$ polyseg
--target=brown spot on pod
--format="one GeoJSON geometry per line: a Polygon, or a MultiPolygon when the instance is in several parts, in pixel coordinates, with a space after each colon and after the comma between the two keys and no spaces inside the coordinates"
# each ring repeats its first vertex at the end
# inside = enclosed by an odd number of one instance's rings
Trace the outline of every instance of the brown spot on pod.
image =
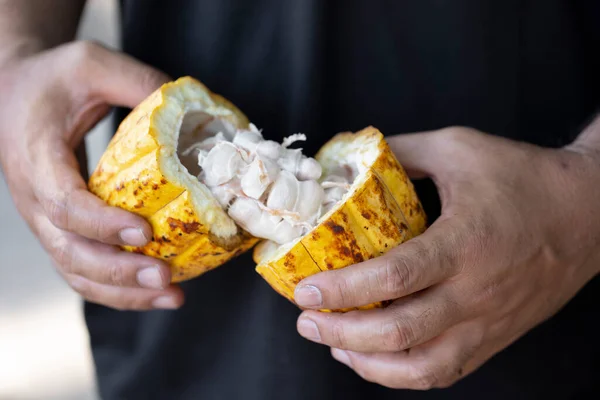
{"type": "Polygon", "coordinates": [[[339,249],[339,253],[345,257],[349,257],[353,254],[352,253],[348,247],[344,246],[343,246],[339,249]]]}
{"type": "Polygon", "coordinates": [[[167,238],[167,237],[163,235],[162,237],[162,241],[167,242],[165,243],[170,243],[171,241],[171,240],[167,238]]]}
{"type": "Polygon", "coordinates": [[[184,222],[180,220],[171,217],[167,217],[167,221],[171,230],[179,229],[188,234],[195,232],[196,232],[201,225],[199,222],[184,222]]]}
{"type": "Polygon", "coordinates": [[[340,235],[338,234],[343,234],[345,231],[343,227],[329,220],[325,222],[325,225],[335,234],[340,235]]]}

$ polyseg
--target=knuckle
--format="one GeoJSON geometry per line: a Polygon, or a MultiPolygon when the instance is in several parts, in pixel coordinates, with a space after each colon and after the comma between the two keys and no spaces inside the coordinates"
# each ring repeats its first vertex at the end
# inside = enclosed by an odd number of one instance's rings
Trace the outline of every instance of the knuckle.
{"type": "Polygon", "coordinates": [[[77,63],[85,63],[95,56],[101,47],[98,43],[88,40],[79,40],[74,42],[69,46],[68,51],[71,56],[73,61],[77,63]]]}
{"type": "Polygon", "coordinates": [[[68,228],[69,220],[69,214],[67,201],[64,199],[52,199],[44,202],[44,208],[49,219],[52,224],[56,227],[60,229],[66,230],[68,228]]]}
{"type": "Polygon", "coordinates": [[[409,261],[406,257],[399,255],[390,255],[386,261],[384,267],[381,271],[381,275],[378,279],[379,282],[384,291],[393,297],[397,297],[402,294],[407,292],[410,288],[412,283],[411,269],[409,261]]]}
{"type": "Polygon", "coordinates": [[[470,128],[462,126],[451,126],[441,129],[440,133],[448,142],[453,143],[460,143],[466,141],[473,134],[474,130],[470,128]]]}
{"type": "Polygon", "coordinates": [[[471,258],[480,258],[491,245],[491,239],[496,230],[493,218],[484,213],[477,217],[473,217],[466,221],[466,225],[464,231],[469,233],[465,238],[466,244],[464,247],[471,258]]]}
{"type": "Polygon", "coordinates": [[[334,323],[331,327],[331,339],[335,348],[348,349],[348,342],[346,333],[344,327],[344,326],[340,321],[334,323]]]}
{"type": "Polygon", "coordinates": [[[71,70],[71,78],[77,80],[80,82],[85,82],[89,76],[89,68],[98,60],[100,49],[103,47],[97,43],[87,40],[81,40],[70,44],[66,50],[67,56],[69,60],[68,66],[71,70]]]}
{"type": "Polygon", "coordinates": [[[436,383],[436,388],[443,389],[449,388],[459,381],[459,377],[460,376],[456,375],[453,377],[449,377],[443,380],[438,381],[437,385],[436,383]]]}
{"type": "Polygon", "coordinates": [[[125,274],[123,266],[117,263],[115,263],[108,267],[107,272],[107,278],[109,283],[116,286],[124,286],[125,282],[125,274]]]}
{"type": "Polygon", "coordinates": [[[478,133],[473,129],[467,127],[457,126],[450,126],[439,131],[439,137],[443,150],[445,154],[459,155],[463,158],[471,161],[480,160],[478,153],[473,147],[473,139],[478,133]]]}
{"type": "Polygon", "coordinates": [[[447,368],[445,373],[437,380],[436,387],[441,389],[448,388],[452,386],[462,379],[464,375],[464,366],[458,366],[455,368],[447,368]]]}
{"type": "Polygon", "coordinates": [[[50,252],[62,271],[65,273],[72,273],[76,272],[73,253],[74,251],[72,243],[63,235],[59,235],[50,243],[50,252]]]}
{"type": "Polygon", "coordinates": [[[101,242],[105,243],[109,241],[112,237],[112,232],[107,229],[104,224],[102,220],[89,220],[89,227],[91,234],[91,236],[101,242]]]}
{"type": "Polygon", "coordinates": [[[77,229],[87,236],[104,243],[110,242],[116,234],[109,221],[108,215],[105,214],[98,217],[92,217],[91,215],[81,216],[76,221],[72,221],[73,224],[77,224],[77,229]]]}
{"type": "Polygon", "coordinates": [[[485,304],[497,298],[499,293],[501,284],[496,281],[491,281],[493,282],[488,282],[482,287],[479,300],[481,304],[485,304]]]}
{"type": "Polygon", "coordinates": [[[417,341],[418,335],[417,331],[411,324],[403,320],[393,320],[395,321],[390,321],[383,325],[382,330],[382,336],[385,347],[391,350],[399,351],[408,348],[417,341]]]}
{"type": "Polygon", "coordinates": [[[461,225],[455,225],[459,229],[447,230],[442,234],[435,235],[430,242],[428,247],[423,247],[418,258],[422,260],[427,260],[428,264],[425,267],[432,269],[434,274],[440,274],[445,277],[457,275],[464,269],[468,254],[468,250],[466,250],[466,238],[472,233],[461,225]]]}
{"type": "MultiPolygon", "coordinates": [[[[477,313],[481,313],[491,309],[505,309],[507,302],[507,296],[501,291],[505,282],[493,281],[485,281],[480,287],[473,291],[470,303],[472,306],[472,312],[477,313]]],[[[494,322],[500,324],[504,321],[501,319],[494,322]]]]}
{"type": "Polygon", "coordinates": [[[440,377],[438,373],[432,368],[422,367],[412,367],[410,374],[410,381],[412,384],[412,388],[418,390],[428,390],[432,389],[437,388],[440,382],[440,377]]]}
{"type": "MultiPolygon", "coordinates": [[[[368,368],[364,368],[361,364],[362,363],[356,363],[354,367],[354,371],[364,380],[368,382],[381,384],[385,384],[380,381],[379,377],[377,376],[375,372],[368,368]]],[[[389,387],[390,386],[386,384],[384,385],[389,387]]]]}
{"type": "Polygon", "coordinates": [[[351,295],[351,287],[346,279],[342,278],[337,280],[335,284],[335,295],[337,300],[336,304],[343,306],[348,305],[351,295]]]}

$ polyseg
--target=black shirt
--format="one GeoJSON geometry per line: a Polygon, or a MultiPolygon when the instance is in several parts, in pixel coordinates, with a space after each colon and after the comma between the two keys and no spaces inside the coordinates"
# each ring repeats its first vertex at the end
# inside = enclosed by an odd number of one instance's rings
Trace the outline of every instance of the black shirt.
{"type": "MultiPolygon", "coordinates": [[[[600,2],[593,0],[416,0],[181,0],[175,1],[123,0],[123,51],[174,76],[193,75],[240,107],[268,138],[278,140],[294,132],[306,132],[310,141],[303,147],[311,155],[334,133],[374,125],[387,134],[422,131],[460,124],[491,133],[552,147],[569,143],[589,121],[600,102],[600,2]]],[[[591,281],[557,316],[538,327],[450,389],[422,392],[392,391],[367,382],[331,358],[327,347],[306,341],[295,332],[298,309],[274,292],[254,271],[250,255],[246,255],[183,285],[187,301],[179,311],[121,312],[86,303],[85,310],[101,393],[105,399],[361,399],[371,395],[378,399],[484,399],[593,398],[600,370],[600,331],[594,323],[600,303],[600,280],[591,281]]],[[[433,186],[427,181],[416,186],[431,218],[439,214],[439,203],[433,186]]]]}

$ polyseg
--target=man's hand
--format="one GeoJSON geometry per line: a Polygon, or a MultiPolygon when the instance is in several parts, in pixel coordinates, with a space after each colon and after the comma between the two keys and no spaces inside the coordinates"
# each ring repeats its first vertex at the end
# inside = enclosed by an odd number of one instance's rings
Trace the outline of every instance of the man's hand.
{"type": "Polygon", "coordinates": [[[450,386],[531,329],[553,315],[599,272],[600,242],[600,186],[600,159],[582,144],[559,150],[547,149],[494,137],[464,128],[450,128],[441,131],[392,137],[388,139],[399,160],[413,177],[431,176],[438,188],[442,202],[442,215],[425,233],[397,247],[383,256],[340,270],[323,272],[305,279],[297,287],[295,298],[301,307],[334,309],[357,306],[384,300],[395,300],[385,309],[328,314],[312,310],[304,311],[298,321],[298,331],[306,338],[332,347],[332,357],[352,368],[365,379],[393,388],[423,389],[450,386]]]}
{"type": "Polygon", "coordinates": [[[168,266],[156,259],[119,250],[115,245],[125,244],[138,246],[146,244],[153,233],[145,219],[117,208],[110,207],[87,191],[74,151],[82,142],[84,136],[109,110],[111,105],[134,107],[154,90],[168,79],[165,75],[126,56],[87,42],[76,42],[7,63],[0,73],[0,162],[16,206],[52,258],[64,279],[87,300],[119,309],[177,308],[183,301],[181,289],[169,285],[170,275],[168,266]]]}

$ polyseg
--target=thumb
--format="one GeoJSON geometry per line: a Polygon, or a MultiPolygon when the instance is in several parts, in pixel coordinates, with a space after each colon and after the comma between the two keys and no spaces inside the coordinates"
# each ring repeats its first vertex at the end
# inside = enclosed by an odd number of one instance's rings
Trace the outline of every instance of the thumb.
{"type": "Polygon", "coordinates": [[[410,178],[419,179],[434,175],[440,154],[436,154],[436,150],[432,145],[432,136],[435,132],[423,132],[421,133],[413,133],[396,135],[387,139],[390,148],[406,171],[410,178]]]}
{"type": "Polygon", "coordinates": [[[88,96],[112,105],[133,108],[141,102],[163,84],[171,80],[169,76],[159,70],[139,61],[134,58],[123,53],[108,49],[99,44],[88,42],[75,44],[84,48],[77,51],[83,54],[78,56],[83,66],[79,66],[78,75],[83,80],[88,96]]]}
{"type": "Polygon", "coordinates": [[[455,141],[449,135],[445,134],[449,129],[434,131],[428,131],[417,133],[410,133],[397,135],[387,138],[388,144],[400,163],[405,169],[410,177],[414,179],[419,179],[427,177],[436,177],[447,171],[457,164],[457,157],[461,157],[458,153],[460,149],[455,145],[455,141]]]}

